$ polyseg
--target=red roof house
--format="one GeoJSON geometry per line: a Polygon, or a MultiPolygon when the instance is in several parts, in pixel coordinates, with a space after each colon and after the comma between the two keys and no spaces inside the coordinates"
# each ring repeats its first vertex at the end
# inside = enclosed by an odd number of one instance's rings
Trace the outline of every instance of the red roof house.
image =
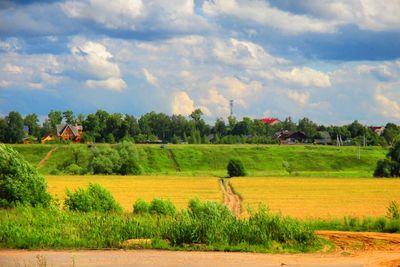
{"type": "Polygon", "coordinates": [[[280,120],[276,118],[263,118],[261,119],[260,120],[260,121],[270,125],[272,125],[276,124],[280,122],[280,120]]]}

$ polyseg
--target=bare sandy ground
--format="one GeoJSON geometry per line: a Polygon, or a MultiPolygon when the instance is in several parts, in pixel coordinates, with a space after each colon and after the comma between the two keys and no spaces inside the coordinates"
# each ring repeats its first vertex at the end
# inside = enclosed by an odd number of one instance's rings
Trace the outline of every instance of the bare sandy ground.
{"type": "Polygon", "coordinates": [[[223,193],[224,199],[224,205],[226,205],[232,212],[236,217],[239,217],[241,213],[241,201],[239,196],[233,193],[233,191],[230,184],[228,182],[226,185],[226,189],[225,187],[222,180],[220,182],[220,188],[223,193]]]}
{"type": "Polygon", "coordinates": [[[141,267],[156,266],[163,267],[192,266],[196,267],[205,266],[220,266],[224,267],[249,266],[259,267],[263,266],[400,266],[400,251],[372,251],[353,254],[324,253],[302,254],[265,254],[243,253],[207,252],[189,252],[146,250],[86,250],[68,251],[62,250],[58,251],[50,250],[37,251],[19,250],[0,250],[0,266],[8,267],[23,266],[136,266],[141,267]]]}

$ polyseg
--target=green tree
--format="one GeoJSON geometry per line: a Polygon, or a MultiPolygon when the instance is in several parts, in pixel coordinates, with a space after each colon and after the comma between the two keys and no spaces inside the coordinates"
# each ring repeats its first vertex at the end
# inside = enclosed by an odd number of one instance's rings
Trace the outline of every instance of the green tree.
{"type": "Polygon", "coordinates": [[[48,115],[49,123],[50,123],[51,131],[55,136],[56,134],[56,126],[57,124],[61,124],[62,120],[62,115],[61,111],[59,111],[51,110],[48,115]]]}
{"type": "Polygon", "coordinates": [[[308,118],[304,118],[298,121],[298,130],[304,132],[308,140],[311,141],[314,139],[317,134],[317,124],[316,124],[309,119],[308,118]]]}
{"type": "Polygon", "coordinates": [[[8,126],[7,123],[6,119],[2,117],[0,117],[0,142],[6,142],[6,135],[8,126]]]}
{"type": "Polygon", "coordinates": [[[76,120],[72,110],[67,110],[62,113],[64,119],[67,124],[71,124],[72,125],[76,123],[76,120]]]}
{"type": "Polygon", "coordinates": [[[38,173],[36,169],[23,159],[21,155],[10,147],[0,144],[0,207],[12,207],[19,203],[26,205],[38,206],[36,205],[49,206],[52,197],[46,192],[47,186],[45,179],[38,173]]]}
{"type": "Polygon", "coordinates": [[[17,112],[11,111],[6,118],[7,126],[7,130],[5,134],[5,141],[8,143],[21,143],[25,135],[23,127],[24,125],[23,120],[20,114],[17,112]]]}
{"type": "Polygon", "coordinates": [[[227,170],[229,177],[235,177],[242,176],[246,176],[246,171],[242,162],[240,159],[230,159],[227,166],[227,170]]]}
{"type": "Polygon", "coordinates": [[[382,135],[384,135],[383,136],[389,145],[392,145],[396,139],[400,134],[400,127],[399,127],[395,124],[391,123],[387,123],[387,124],[385,127],[385,129],[382,135]]]}
{"type": "Polygon", "coordinates": [[[29,135],[36,136],[34,137],[39,137],[40,133],[39,124],[38,125],[39,120],[37,114],[33,113],[25,116],[24,121],[24,125],[28,126],[29,128],[29,135]]]}

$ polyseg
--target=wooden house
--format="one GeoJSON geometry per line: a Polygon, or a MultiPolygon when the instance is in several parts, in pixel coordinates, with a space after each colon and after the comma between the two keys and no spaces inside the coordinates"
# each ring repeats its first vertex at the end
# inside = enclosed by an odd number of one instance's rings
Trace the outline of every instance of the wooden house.
{"type": "Polygon", "coordinates": [[[75,142],[80,142],[83,132],[83,127],[79,125],[61,124],[57,125],[56,124],[57,136],[59,138],[65,140],[71,140],[75,142]]]}

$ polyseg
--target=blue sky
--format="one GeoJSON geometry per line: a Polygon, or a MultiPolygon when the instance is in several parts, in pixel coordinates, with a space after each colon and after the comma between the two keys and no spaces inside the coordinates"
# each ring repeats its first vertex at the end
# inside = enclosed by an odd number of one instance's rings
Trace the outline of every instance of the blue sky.
{"type": "Polygon", "coordinates": [[[92,113],[98,109],[131,114],[138,116],[151,111],[188,115],[194,108],[201,108],[207,121],[212,122],[218,117],[226,118],[229,114],[229,99],[235,100],[234,113],[239,118],[246,116],[257,118],[268,116],[283,118],[290,116],[296,120],[305,116],[324,124],[345,124],[357,119],[366,124],[375,125],[400,121],[400,0],[377,1],[373,0],[305,0],[301,1],[283,0],[258,1],[254,0],[112,0],[16,1],[2,0],[0,4],[0,114],[5,115],[13,109],[25,115],[34,112],[44,117],[50,109],[66,110],[71,109],[76,113],[92,113]]]}

